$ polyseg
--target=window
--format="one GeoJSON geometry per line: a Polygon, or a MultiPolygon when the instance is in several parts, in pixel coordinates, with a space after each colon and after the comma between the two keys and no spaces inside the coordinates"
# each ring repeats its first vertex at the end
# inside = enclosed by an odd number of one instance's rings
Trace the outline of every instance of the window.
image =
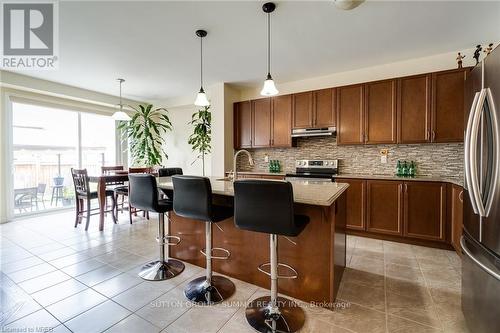
{"type": "Polygon", "coordinates": [[[99,174],[101,165],[114,165],[116,161],[116,147],[115,121],[109,116],[81,112],[14,102],[12,106],[13,116],[13,189],[14,215],[40,212],[50,209],[73,206],[75,202],[73,184],[70,169],[75,168],[87,168],[89,174],[99,174]]]}
{"type": "Polygon", "coordinates": [[[106,165],[116,165],[116,138],[115,129],[116,125],[114,120],[108,116],[86,113],[81,113],[81,131],[82,167],[87,169],[89,174],[99,174],[101,166],[106,165]]]}

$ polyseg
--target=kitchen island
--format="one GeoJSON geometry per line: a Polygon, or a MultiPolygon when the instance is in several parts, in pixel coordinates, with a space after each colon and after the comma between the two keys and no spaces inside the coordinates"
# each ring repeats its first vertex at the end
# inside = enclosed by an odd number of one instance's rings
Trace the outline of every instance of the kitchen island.
{"type": "MultiPolygon", "coordinates": [[[[345,192],[349,185],[344,183],[293,181],[295,213],[309,216],[310,222],[299,236],[289,239],[280,236],[278,246],[279,262],[289,264],[299,272],[298,279],[279,279],[279,292],[308,302],[312,302],[324,306],[331,306],[335,300],[346,261],[346,197],[345,192]]],[[[269,235],[241,230],[236,227],[232,217],[218,224],[223,230],[213,226],[213,246],[227,248],[231,253],[229,260],[213,260],[213,271],[266,288],[270,287],[269,277],[257,270],[258,265],[269,261],[269,235]]],[[[205,226],[201,222],[180,217],[172,212],[170,217],[171,221],[170,234],[181,237],[180,245],[170,247],[170,256],[201,267],[205,267],[205,258],[199,251],[205,247],[205,226]]],[[[213,194],[213,201],[219,204],[232,206],[234,201],[233,182],[220,178],[210,178],[213,194]]],[[[171,190],[173,186],[170,178],[160,178],[157,185],[161,188],[171,190]]]]}

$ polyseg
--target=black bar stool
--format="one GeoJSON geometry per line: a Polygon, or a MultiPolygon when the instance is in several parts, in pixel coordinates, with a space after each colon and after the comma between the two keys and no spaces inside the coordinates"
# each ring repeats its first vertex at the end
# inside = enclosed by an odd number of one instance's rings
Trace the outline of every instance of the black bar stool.
{"type": "Polygon", "coordinates": [[[305,319],[304,311],[293,301],[282,297],[278,297],[278,278],[298,278],[298,272],[290,266],[278,262],[278,235],[293,237],[298,236],[309,222],[308,216],[294,215],[293,190],[291,183],[282,181],[258,180],[242,180],[234,182],[234,220],[237,227],[245,230],[270,234],[270,263],[259,265],[258,270],[271,277],[271,291],[270,296],[258,298],[252,301],[246,308],[246,317],[248,322],[253,328],[262,333],[281,332],[296,332],[303,326],[305,319]],[[278,267],[284,267],[292,271],[292,275],[282,276],[278,274],[278,267]],[[263,269],[270,265],[270,273],[263,269]]]}
{"type": "Polygon", "coordinates": [[[181,176],[177,175],[172,177],[174,192],[174,210],[177,215],[188,218],[205,222],[205,226],[206,248],[200,251],[206,258],[206,276],[197,278],[191,281],[186,287],[184,292],[186,297],[192,302],[209,305],[219,303],[231,296],[235,290],[235,285],[228,279],[219,275],[212,276],[212,259],[220,259],[225,260],[230,257],[230,252],[226,249],[216,247],[212,249],[212,224],[225,220],[233,215],[233,208],[227,207],[212,204],[212,191],[209,179],[205,177],[189,176],[181,176]],[[221,251],[225,253],[225,256],[214,256],[213,251],[221,251]]]}
{"type": "Polygon", "coordinates": [[[156,212],[159,213],[159,218],[158,235],[157,240],[160,247],[160,256],[159,260],[148,263],[141,270],[139,274],[143,279],[156,281],[168,279],[176,276],[182,272],[185,266],[182,262],[169,258],[169,245],[174,246],[180,244],[180,237],[169,235],[169,226],[170,222],[169,213],[173,208],[172,201],[168,200],[159,200],[157,183],[155,177],[149,174],[129,174],[129,204],[136,208],[146,211],[156,212]],[[167,213],[167,224],[164,220],[165,213],[167,213]]]}

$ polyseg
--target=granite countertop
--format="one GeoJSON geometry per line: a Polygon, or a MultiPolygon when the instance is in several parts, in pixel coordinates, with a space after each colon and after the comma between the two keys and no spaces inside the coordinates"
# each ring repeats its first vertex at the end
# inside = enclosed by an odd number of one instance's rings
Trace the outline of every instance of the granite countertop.
{"type": "Polygon", "coordinates": [[[459,186],[463,186],[463,180],[458,178],[448,177],[443,177],[428,175],[419,175],[412,177],[401,177],[394,175],[381,175],[374,174],[376,175],[360,174],[340,174],[333,177],[336,179],[362,179],[385,180],[398,180],[405,181],[403,180],[414,181],[418,181],[441,182],[446,182],[454,184],[459,186]]]}
{"type": "Polygon", "coordinates": [[[236,173],[246,175],[261,175],[278,176],[286,176],[286,173],[282,172],[277,172],[259,171],[239,171],[236,173]]]}
{"type": "MultiPolygon", "coordinates": [[[[321,206],[329,206],[333,204],[337,198],[339,198],[342,193],[345,192],[349,185],[345,183],[329,182],[305,181],[298,180],[296,181],[291,181],[294,193],[294,202],[296,203],[321,206]]],[[[233,182],[227,180],[223,178],[213,177],[209,177],[212,187],[213,194],[229,196],[234,196],[233,182]]],[[[170,177],[158,178],[158,187],[166,189],[174,189],[170,177]]]]}

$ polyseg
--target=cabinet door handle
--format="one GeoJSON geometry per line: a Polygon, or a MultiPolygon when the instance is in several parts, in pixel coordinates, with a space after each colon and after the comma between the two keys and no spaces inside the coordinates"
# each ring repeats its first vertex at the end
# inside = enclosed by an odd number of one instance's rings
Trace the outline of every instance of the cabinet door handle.
{"type": "Polygon", "coordinates": [[[404,185],[404,190],[406,194],[408,191],[408,186],[406,182],[404,185]]]}
{"type": "Polygon", "coordinates": [[[425,140],[431,141],[430,140],[430,130],[427,130],[425,134],[425,140]]]}
{"type": "Polygon", "coordinates": [[[433,129],[432,134],[432,138],[431,139],[433,143],[435,140],[435,135],[436,137],[435,132],[433,129]]]}
{"type": "Polygon", "coordinates": [[[463,202],[463,191],[464,193],[463,189],[459,194],[459,198],[460,202],[464,203],[463,202]]]}

